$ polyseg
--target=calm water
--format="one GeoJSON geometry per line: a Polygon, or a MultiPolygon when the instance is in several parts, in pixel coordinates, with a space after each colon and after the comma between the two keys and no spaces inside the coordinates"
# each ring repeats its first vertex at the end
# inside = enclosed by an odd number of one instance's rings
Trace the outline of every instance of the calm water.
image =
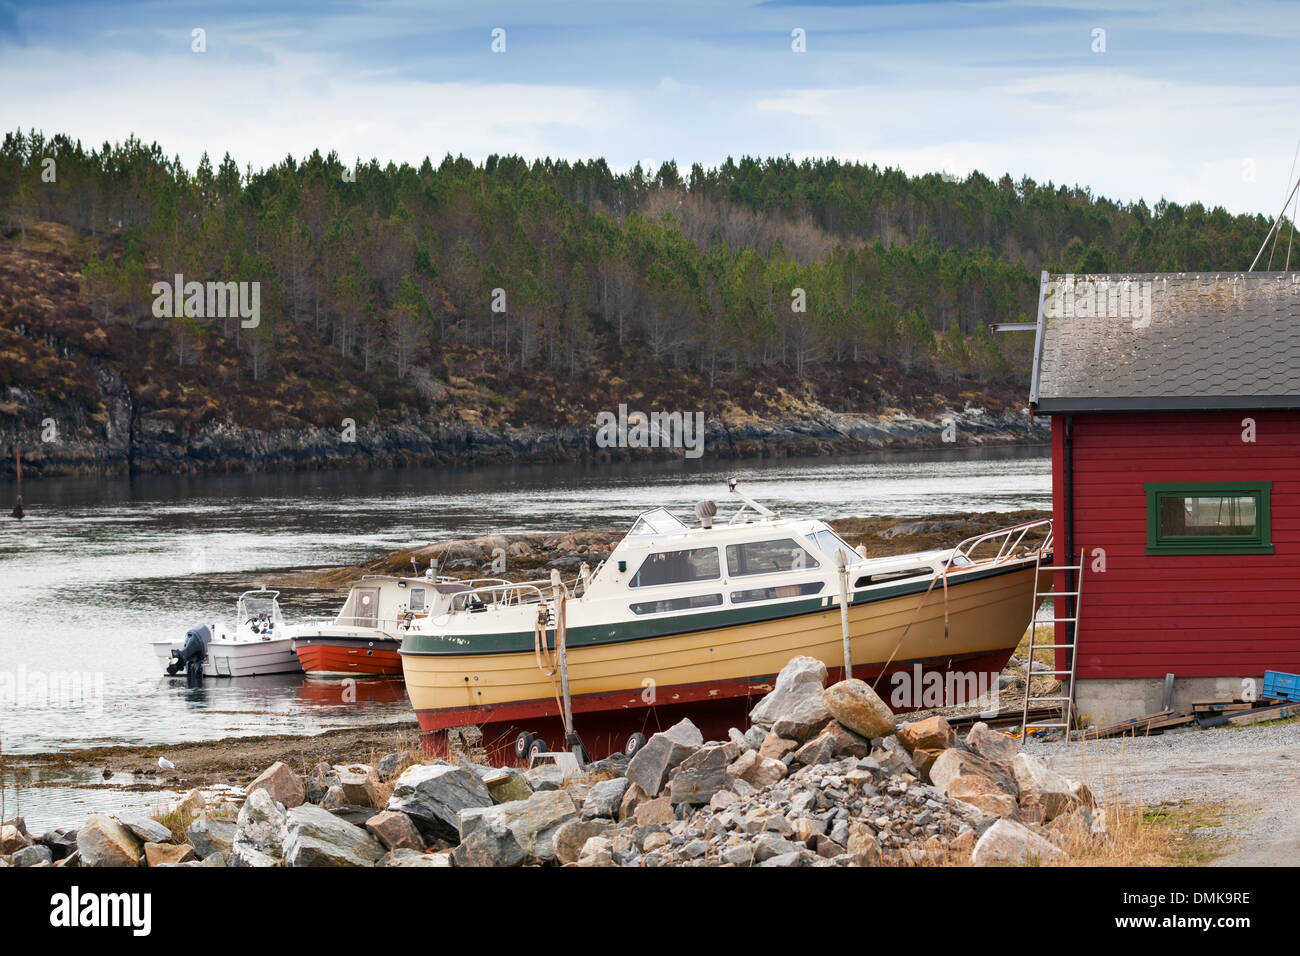
{"type": "MultiPolygon", "coordinates": [[[[639,511],[662,504],[688,517],[696,501],[709,497],[727,513],[725,478],[736,474],[745,492],[785,515],[833,517],[1049,507],[1050,475],[1046,448],[912,453],[755,463],[674,462],[613,466],[519,466],[458,471],[416,469],[358,473],[29,481],[25,488],[27,519],[0,523],[0,744],[8,755],[111,743],[167,743],[244,734],[295,733],[405,717],[409,712],[399,683],[364,693],[359,704],[343,704],[337,683],[296,677],[210,680],[200,689],[163,677],[148,641],[179,638],[197,621],[230,619],[238,592],[271,570],[356,563],[396,548],[483,533],[626,527],[639,511]],[[70,680],[74,695],[51,701],[45,683],[70,680]]],[[[290,621],[327,615],[329,607],[297,605],[283,602],[290,621]]],[[[13,487],[0,484],[4,515],[13,501],[13,487]]]]}

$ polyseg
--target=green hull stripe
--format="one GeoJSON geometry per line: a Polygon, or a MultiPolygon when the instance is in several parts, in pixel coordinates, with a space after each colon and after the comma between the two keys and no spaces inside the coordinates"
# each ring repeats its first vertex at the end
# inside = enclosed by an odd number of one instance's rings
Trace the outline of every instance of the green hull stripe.
{"type": "MultiPolygon", "coordinates": [[[[637,619],[612,625],[586,626],[568,629],[566,644],[571,648],[644,640],[831,611],[836,605],[823,605],[819,596],[775,606],[728,607],[721,610],[668,618],[637,619]]],[[[534,648],[533,632],[504,632],[466,636],[454,635],[408,634],[404,637],[399,653],[414,656],[464,656],[532,652],[534,648]]],[[[929,588],[930,578],[914,582],[902,583],[877,590],[856,592],[849,604],[857,606],[925,592],[929,588]]],[[[958,583],[949,583],[950,590],[969,582],[1024,570],[1033,566],[1020,561],[1016,564],[964,574],[958,583]]],[[[934,593],[942,593],[942,583],[935,583],[934,593]]]]}

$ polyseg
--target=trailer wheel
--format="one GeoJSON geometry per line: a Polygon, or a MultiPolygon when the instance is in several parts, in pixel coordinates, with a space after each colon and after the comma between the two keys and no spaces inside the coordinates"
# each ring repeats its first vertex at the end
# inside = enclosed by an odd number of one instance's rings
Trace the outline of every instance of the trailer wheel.
{"type": "Polygon", "coordinates": [[[646,741],[645,735],[637,731],[629,737],[625,745],[624,752],[626,756],[630,757],[639,751],[646,741]]]}
{"type": "Polygon", "coordinates": [[[548,752],[548,748],[546,743],[541,737],[536,738],[532,738],[527,749],[527,756],[530,761],[534,755],[548,752]]]}
{"type": "Polygon", "coordinates": [[[533,735],[526,731],[519,733],[514,743],[514,752],[517,759],[526,759],[530,752],[530,748],[534,740],[533,735]]]}

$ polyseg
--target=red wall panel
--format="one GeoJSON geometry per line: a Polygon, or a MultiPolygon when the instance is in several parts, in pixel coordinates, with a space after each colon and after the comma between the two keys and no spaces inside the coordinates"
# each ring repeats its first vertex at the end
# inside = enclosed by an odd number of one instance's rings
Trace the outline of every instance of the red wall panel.
{"type": "MultiPolygon", "coordinates": [[[[1300,413],[1272,412],[1075,415],[1072,429],[1074,549],[1088,548],[1090,566],[1098,548],[1105,552],[1105,572],[1084,571],[1077,669],[1079,678],[1161,677],[1170,671],[1181,677],[1261,674],[1266,668],[1300,673],[1300,413]],[[1273,555],[1146,555],[1145,482],[1271,480],[1271,528],[1273,555]],[[1255,442],[1243,442],[1244,418],[1255,419],[1255,442]]],[[[1065,418],[1053,417],[1053,507],[1058,548],[1065,538],[1064,450],[1065,418]]],[[[1058,602],[1058,615],[1064,616],[1064,600],[1058,602]]]]}

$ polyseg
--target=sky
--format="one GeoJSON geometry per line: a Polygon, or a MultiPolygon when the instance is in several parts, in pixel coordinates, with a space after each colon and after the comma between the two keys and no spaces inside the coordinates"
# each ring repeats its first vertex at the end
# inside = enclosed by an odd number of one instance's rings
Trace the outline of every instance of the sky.
{"type": "Polygon", "coordinates": [[[1171,200],[1276,215],[1300,167],[1300,4],[1281,2],[1048,2],[1044,0],[678,0],[483,0],[462,3],[370,2],[85,2],[0,0],[0,130],[31,129],[67,134],[89,146],[135,135],[194,166],[204,152],[258,168],[318,148],[344,157],[414,163],[452,153],[480,160],[493,153],[578,160],[603,156],[615,169],[663,163],[716,165],[730,156],[830,157],[961,176],[971,171],[1082,186],[1121,202],[1171,200]]]}

